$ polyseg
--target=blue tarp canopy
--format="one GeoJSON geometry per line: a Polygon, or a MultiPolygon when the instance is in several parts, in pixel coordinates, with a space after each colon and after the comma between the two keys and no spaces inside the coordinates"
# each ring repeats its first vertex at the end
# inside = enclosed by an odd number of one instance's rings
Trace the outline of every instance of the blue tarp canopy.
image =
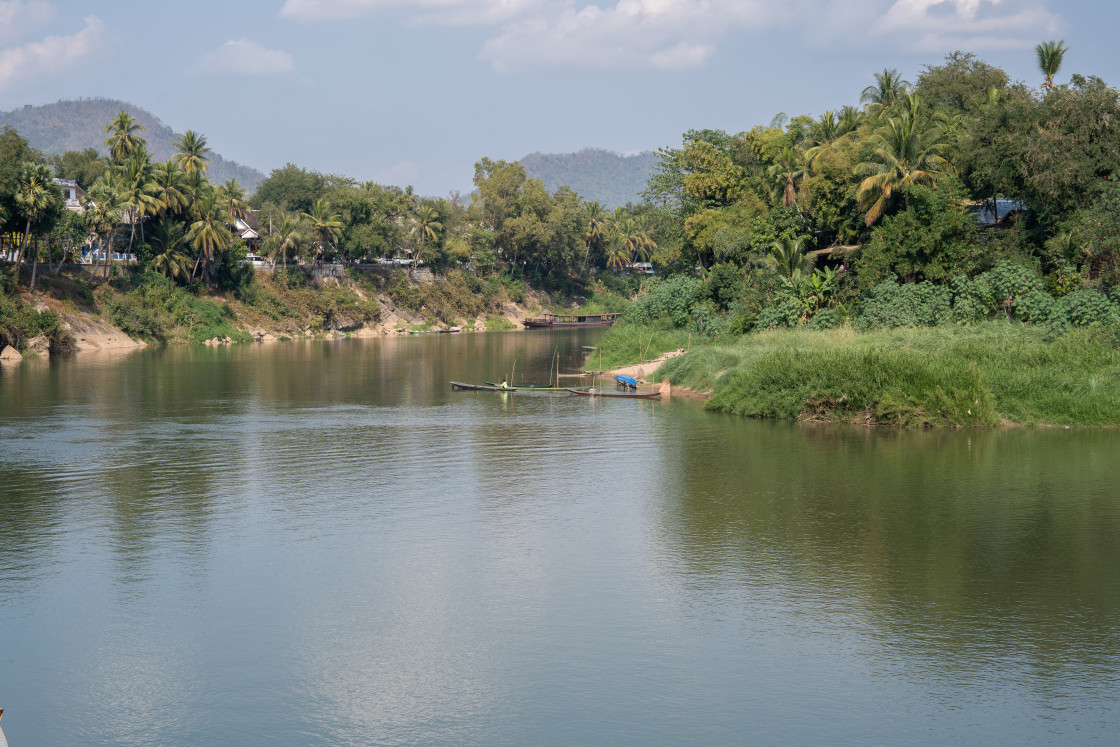
{"type": "Polygon", "coordinates": [[[636,387],[638,383],[634,378],[627,376],[621,375],[615,377],[616,381],[626,384],[631,387],[636,387]]]}

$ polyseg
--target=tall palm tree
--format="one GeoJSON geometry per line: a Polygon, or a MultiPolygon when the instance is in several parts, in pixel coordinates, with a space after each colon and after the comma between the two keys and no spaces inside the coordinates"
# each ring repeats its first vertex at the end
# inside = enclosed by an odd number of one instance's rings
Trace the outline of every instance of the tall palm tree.
{"type": "Polygon", "coordinates": [[[1038,45],[1035,50],[1039,67],[1044,76],[1042,87],[1048,91],[1053,89],[1053,78],[1060,68],[1065,54],[1068,50],[1063,40],[1057,42],[1047,41],[1038,45]]]}
{"type": "Polygon", "coordinates": [[[797,184],[805,175],[803,153],[797,148],[787,145],[782,151],[777,161],[767,169],[770,178],[775,201],[780,201],[784,207],[797,207],[797,184]]]}
{"type": "Polygon", "coordinates": [[[187,205],[187,200],[184,191],[186,183],[185,174],[176,166],[174,162],[170,161],[155,163],[152,170],[152,182],[156,189],[156,197],[158,204],[156,214],[164,217],[176,214],[187,205]]]}
{"type": "Polygon", "coordinates": [[[443,231],[443,225],[440,221],[438,211],[428,205],[420,205],[414,218],[414,229],[417,233],[419,239],[416,254],[410,266],[410,276],[418,263],[424,260],[424,246],[427,240],[436,241],[438,237],[438,233],[443,231]]]}
{"type": "Polygon", "coordinates": [[[103,255],[105,274],[105,278],[109,277],[113,251],[117,230],[120,226],[124,202],[122,181],[118,172],[113,169],[104,173],[86,194],[89,201],[83,214],[83,222],[89,231],[96,236],[103,255]]]}
{"type": "Polygon", "coordinates": [[[178,152],[172,157],[176,164],[187,173],[200,172],[205,172],[211,159],[207,155],[212,151],[208,146],[205,136],[188,129],[181,137],[173,142],[178,152]]]}
{"type": "Polygon", "coordinates": [[[159,189],[152,180],[151,165],[147,159],[145,150],[137,149],[132,156],[122,163],[119,169],[123,200],[126,210],[125,214],[130,226],[128,253],[131,254],[137,226],[146,216],[157,212],[160,206],[159,189]]]}
{"type": "MultiPolygon", "coordinates": [[[[40,222],[54,203],[61,200],[61,192],[53,180],[53,173],[49,167],[31,162],[24,162],[21,166],[18,178],[15,202],[20,215],[25,219],[25,226],[22,246],[17,256],[21,265],[29,242],[33,224],[40,222]]],[[[33,266],[30,291],[34,293],[37,271],[38,250],[33,251],[33,266]]]]}
{"type": "Polygon", "coordinates": [[[855,173],[867,175],[856,192],[860,208],[867,211],[866,220],[867,225],[874,223],[888,207],[895,192],[906,184],[933,184],[942,173],[951,171],[952,167],[942,155],[947,146],[942,140],[945,130],[943,118],[926,115],[915,93],[908,97],[906,106],[887,119],[872,141],[874,148],[871,160],[858,165],[855,173]]]}
{"type": "Polygon", "coordinates": [[[237,218],[242,218],[249,206],[245,198],[246,192],[235,179],[230,179],[216,189],[221,199],[226,205],[231,224],[235,222],[237,218]]]}
{"type": "Polygon", "coordinates": [[[105,147],[109,150],[110,157],[118,163],[123,161],[131,155],[136,148],[145,141],[133,133],[145,131],[144,126],[139,124],[133,116],[122,110],[103,130],[109,136],[104,142],[105,147]]]}
{"type": "Polygon", "coordinates": [[[342,227],[341,216],[331,212],[331,206],[324,198],[320,198],[313,204],[311,212],[303,215],[315,240],[317,258],[323,254],[328,246],[332,246],[337,240],[337,230],[342,227]]]}
{"type": "Polygon", "coordinates": [[[185,243],[186,233],[184,227],[176,221],[164,219],[157,223],[151,239],[154,250],[154,254],[150,262],[151,269],[162,274],[174,280],[186,275],[190,268],[189,258],[179,250],[185,243]]]}
{"type": "Polygon", "coordinates": [[[785,278],[792,278],[799,273],[805,262],[807,252],[803,238],[775,241],[771,246],[769,252],[769,259],[779,274],[785,278]]]}
{"type": "Polygon", "coordinates": [[[586,226],[584,235],[586,248],[585,253],[584,269],[586,270],[590,254],[593,249],[598,252],[602,250],[607,238],[609,230],[609,221],[607,212],[598,201],[592,201],[584,204],[586,226]]]}
{"type": "Polygon", "coordinates": [[[648,261],[653,249],[656,249],[656,244],[638,226],[632,218],[626,218],[616,223],[614,240],[623,248],[630,259],[636,257],[644,261],[648,261]]]}
{"type": "Polygon", "coordinates": [[[202,198],[196,206],[198,218],[191,226],[187,239],[190,244],[199,254],[191,274],[192,282],[201,267],[209,283],[214,273],[214,260],[217,253],[226,249],[232,244],[232,235],[226,224],[226,214],[224,206],[216,193],[211,192],[202,198]]]}
{"type": "Polygon", "coordinates": [[[607,266],[617,270],[622,269],[628,265],[632,260],[632,256],[630,252],[622,242],[617,234],[612,234],[606,245],[607,255],[607,266]]]}
{"type": "Polygon", "coordinates": [[[265,243],[266,248],[274,259],[277,253],[281,253],[284,269],[287,270],[287,254],[298,248],[304,237],[301,223],[298,217],[283,211],[275,220],[265,243]]]}
{"type": "Polygon", "coordinates": [[[867,113],[876,118],[880,116],[908,93],[911,83],[902,79],[896,69],[885,69],[880,73],[875,73],[876,85],[866,87],[861,95],[860,103],[865,104],[867,113]]]}
{"type": "Polygon", "coordinates": [[[864,121],[864,115],[858,108],[850,105],[846,105],[841,110],[838,119],[837,126],[839,135],[843,135],[857,130],[864,121]]]}
{"type": "Polygon", "coordinates": [[[198,205],[213,189],[206,179],[204,174],[200,169],[183,173],[183,180],[182,193],[184,197],[184,207],[192,220],[199,218],[198,205]]]}

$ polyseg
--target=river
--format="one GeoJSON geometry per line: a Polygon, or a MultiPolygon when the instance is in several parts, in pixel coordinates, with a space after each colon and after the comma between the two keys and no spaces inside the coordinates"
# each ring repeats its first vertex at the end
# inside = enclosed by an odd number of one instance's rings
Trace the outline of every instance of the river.
{"type": "Polygon", "coordinates": [[[449,380],[546,379],[553,359],[569,371],[600,335],[595,331],[472,334],[165,349],[34,362],[0,369],[0,705],[12,747],[36,745],[702,744],[1114,743],[1120,732],[1120,431],[1096,429],[912,431],[764,422],[706,413],[700,402],[595,401],[564,395],[451,391],[449,380]]]}

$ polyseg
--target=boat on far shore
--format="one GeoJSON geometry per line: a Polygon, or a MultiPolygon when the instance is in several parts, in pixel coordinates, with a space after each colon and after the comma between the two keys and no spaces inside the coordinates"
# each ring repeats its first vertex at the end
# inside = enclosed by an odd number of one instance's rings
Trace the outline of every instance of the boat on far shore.
{"type": "Polygon", "coordinates": [[[541,317],[525,319],[522,323],[526,328],[559,328],[612,326],[621,316],[622,312],[615,312],[596,314],[555,314],[547,312],[541,317]]]}
{"type": "Polygon", "coordinates": [[[518,391],[516,388],[507,386],[503,387],[499,385],[482,385],[451,381],[450,383],[453,389],[462,390],[494,391],[501,392],[510,393],[518,391]]]}

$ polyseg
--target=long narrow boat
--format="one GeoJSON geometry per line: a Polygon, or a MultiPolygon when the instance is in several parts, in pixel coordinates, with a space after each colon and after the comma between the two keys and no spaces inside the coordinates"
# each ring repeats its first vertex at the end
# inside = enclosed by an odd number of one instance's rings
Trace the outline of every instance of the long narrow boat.
{"type": "MultiPolygon", "coordinates": [[[[547,385],[523,384],[516,384],[511,387],[517,390],[528,391],[568,391],[568,387],[555,387],[547,385]]],[[[500,388],[500,384],[493,382],[486,382],[486,386],[491,386],[496,388],[500,388]]]]}
{"type": "Polygon", "coordinates": [[[554,314],[547,311],[542,317],[525,319],[522,323],[527,328],[558,328],[581,327],[611,326],[622,314],[618,312],[595,314],[554,314]]]}
{"type": "Polygon", "coordinates": [[[571,394],[588,397],[603,398],[638,399],[648,399],[646,400],[660,399],[661,395],[659,392],[606,392],[599,390],[591,389],[587,390],[571,389],[567,389],[571,394]]]}
{"type": "Polygon", "coordinates": [[[490,391],[505,392],[509,393],[518,391],[512,387],[505,387],[490,385],[479,385],[452,381],[450,383],[453,389],[464,390],[473,390],[490,391]]]}

